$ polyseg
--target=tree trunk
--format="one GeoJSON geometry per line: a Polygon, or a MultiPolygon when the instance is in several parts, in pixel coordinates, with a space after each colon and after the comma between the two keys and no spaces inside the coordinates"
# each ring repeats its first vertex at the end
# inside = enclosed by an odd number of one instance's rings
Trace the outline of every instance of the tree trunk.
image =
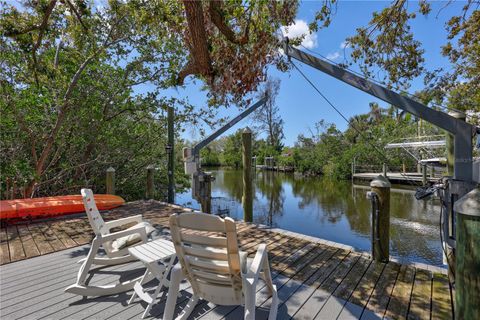
{"type": "MultiPolygon", "coordinates": [[[[184,3],[191,41],[191,60],[184,70],[189,72],[187,75],[186,72],[181,72],[184,78],[189,74],[198,73],[204,76],[209,80],[211,80],[212,72],[210,54],[208,48],[203,9],[201,1],[191,0],[184,0],[183,3],[184,3]]],[[[182,77],[179,81],[183,82],[182,77]]]]}

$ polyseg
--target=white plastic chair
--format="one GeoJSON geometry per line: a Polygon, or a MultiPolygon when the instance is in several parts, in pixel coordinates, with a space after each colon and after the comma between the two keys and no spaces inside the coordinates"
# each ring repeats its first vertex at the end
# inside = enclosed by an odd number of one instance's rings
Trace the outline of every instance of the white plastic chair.
{"type": "Polygon", "coordinates": [[[246,253],[239,252],[235,222],[230,218],[223,219],[217,216],[199,213],[186,213],[179,215],[175,214],[170,217],[170,225],[172,238],[179,261],[172,270],[170,284],[164,315],[164,319],[172,320],[180,283],[183,279],[187,279],[192,286],[193,294],[190,300],[177,319],[186,319],[190,315],[199,299],[201,298],[218,305],[245,305],[244,319],[255,319],[256,289],[259,277],[264,280],[272,297],[272,303],[269,314],[269,319],[272,320],[276,318],[278,306],[278,299],[276,287],[272,281],[265,243],[260,245],[253,260],[246,258],[246,253]]]}
{"type": "MultiPolygon", "coordinates": [[[[148,222],[143,221],[142,216],[138,215],[107,222],[104,221],[95,203],[92,190],[88,189],[82,189],[81,192],[84,205],[90,224],[95,234],[92,244],[87,257],[78,261],[82,264],[78,273],[76,283],[65,289],[65,292],[86,296],[99,296],[116,294],[130,290],[141,277],[111,285],[99,286],[88,285],[86,282],[87,277],[91,269],[92,265],[117,265],[137,260],[128,253],[128,247],[133,244],[146,243],[148,239],[146,235],[155,230],[148,222]],[[125,230],[111,233],[111,229],[132,223],[136,223],[135,225],[125,230]],[[106,255],[97,255],[100,248],[104,249],[106,255]]],[[[151,275],[143,280],[143,284],[149,281],[154,277],[151,275]]]]}

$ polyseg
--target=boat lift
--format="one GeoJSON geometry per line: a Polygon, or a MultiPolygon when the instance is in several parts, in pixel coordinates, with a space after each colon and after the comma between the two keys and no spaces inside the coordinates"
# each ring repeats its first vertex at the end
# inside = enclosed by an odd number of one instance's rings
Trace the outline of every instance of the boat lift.
{"type": "Polygon", "coordinates": [[[448,114],[428,107],[409,97],[402,95],[366,79],[327,61],[318,58],[291,46],[286,38],[283,43],[283,49],[285,53],[289,58],[293,58],[358,89],[380,99],[433,124],[447,131],[454,136],[454,147],[455,158],[453,179],[468,183],[472,182],[472,151],[473,147],[472,140],[475,135],[480,131],[480,129],[464,121],[451,116],[448,114]]]}
{"type": "Polygon", "coordinates": [[[441,219],[449,222],[443,224],[441,235],[450,248],[451,252],[460,251],[462,262],[457,261],[455,265],[456,270],[449,270],[459,277],[456,289],[456,300],[457,304],[456,311],[457,317],[461,318],[469,312],[467,305],[471,306],[476,303],[475,299],[478,282],[468,283],[469,274],[478,266],[476,250],[474,244],[476,222],[480,215],[478,199],[479,195],[478,182],[473,180],[473,145],[472,141],[475,135],[480,135],[480,128],[440,111],[428,107],[411,98],[397,93],[329,62],[302,51],[290,45],[287,37],[283,41],[283,50],[289,59],[293,58],[358,89],[380,99],[432,124],[445,130],[453,136],[454,154],[453,177],[445,177],[442,182],[430,189],[418,190],[425,196],[431,195],[437,190],[442,200],[442,208],[441,219]],[[456,248],[459,239],[455,233],[457,223],[466,235],[462,235],[461,244],[456,248]],[[466,225],[467,221],[471,224],[468,232],[466,225]],[[464,197],[468,192],[468,200],[464,197]]]}
{"type": "Polygon", "coordinates": [[[213,178],[209,172],[206,172],[201,169],[200,154],[200,150],[216,139],[225,132],[239,122],[266,103],[268,97],[264,97],[238,115],[212,134],[192,147],[187,147],[183,149],[183,156],[185,163],[185,173],[192,176],[192,197],[201,203],[203,213],[204,212],[211,213],[211,182],[213,178]]]}

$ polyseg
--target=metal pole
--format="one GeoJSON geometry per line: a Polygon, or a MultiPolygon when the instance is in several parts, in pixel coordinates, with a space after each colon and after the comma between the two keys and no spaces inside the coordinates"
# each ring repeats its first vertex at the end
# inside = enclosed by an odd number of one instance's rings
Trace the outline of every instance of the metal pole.
{"type": "Polygon", "coordinates": [[[247,127],[242,133],[242,150],[243,172],[243,192],[242,203],[244,211],[244,221],[249,222],[253,222],[253,200],[252,167],[252,131],[247,127]]]}
{"type": "Polygon", "coordinates": [[[175,199],[175,194],[174,169],[174,154],[175,156],[174,149],[174,107],[168,107],[168,115],[167,119],[168,133],[167,156],[168,156],[168,169],[167,173],[168,179],[168,194],[167,203],[174,203],[175,199]]]}

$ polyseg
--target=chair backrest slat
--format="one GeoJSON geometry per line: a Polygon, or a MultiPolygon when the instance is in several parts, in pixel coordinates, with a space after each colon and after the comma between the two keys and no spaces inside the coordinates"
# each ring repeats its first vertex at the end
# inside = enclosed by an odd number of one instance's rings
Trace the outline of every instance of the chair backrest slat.
{"type": "Polygon", "coordinates": [[[204,214],[191,213],[189,214],[182,214],[177,216],[177,223],[178,227],[190,229],[199,231],[220,232],[225,232],[225,225],[224,221],[215,219],[210,219],[212,216],[204,214]]]}
{"type": "Polygon", "coordinates": [[[226,250],[216,250],[218,251],[211,250],[207,250],[200,247],[184,247],[184,251],[187,255],[195,257],[207,259],[214,260],[228,261],[228,255],[226,250]]]}
{"type": "Polygon", "coordinates": [[[242,267],[240,261],[235,222],[230,218],[223,219],[217,216],[199,213],[185,213],[180,215],[175,214],[170,217],[170,224],[172,237],[179,260],[186,275],[195,293],[214,303],[222,303],[241,304],[243,300],[241,271],[242,267]],[[223,292],[221,297],[216,297],[215,292],[223,292]]]}
{"type": "Polygon", "coordinates": [[[84,205],[90,224],[96,235],[104,235],[108,233],[105,227],[105,223],[97,207],[94,199],[94,195],[91,189],[83,188],[81,191],[82,198],[84,205]]]}
{"type": "Polygon", "coordinates": [[[226,237],[217,237],[213,236],[209,237],[205,235],[198,234],[194,234],[182,233],[181,235],[181,239],[184,243],[188,243],[196,245],[205,245],[203,246],[213,247],[226,248],[227,244],[227,240],[226,237]]]}

